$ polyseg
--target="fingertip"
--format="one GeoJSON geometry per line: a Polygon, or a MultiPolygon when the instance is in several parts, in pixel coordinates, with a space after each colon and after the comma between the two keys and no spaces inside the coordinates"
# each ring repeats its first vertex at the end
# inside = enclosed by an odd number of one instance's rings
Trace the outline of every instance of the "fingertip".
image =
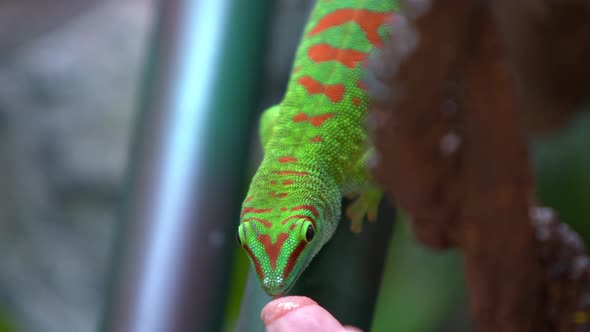
{"type": "Polygon", "coordinates": [[[291,311],[292,311],[307,305],[317,305],[317,303],[311,299],[307,297],[301,296],[289,296],[276,299],[268,303],[263,309],[261,313],[261,319],[267,324],[271,323],[277,319],[291,311]]]}
{"type": "Polygon", "coordinates": [[[265,306],[261,313],[261,318],[264,322],[267,332],[284,332],[308,330],[311,331],[342,331],[342,325],[324,309],[314,301],[306,297],[300,296],[290,296],[288,297],[280,298],[272,301],[265,306]]]}

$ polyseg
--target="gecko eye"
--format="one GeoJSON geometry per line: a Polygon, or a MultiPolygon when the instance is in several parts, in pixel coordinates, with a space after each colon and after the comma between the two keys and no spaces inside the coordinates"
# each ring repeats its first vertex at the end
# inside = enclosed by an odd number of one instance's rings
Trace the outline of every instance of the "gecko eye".
{"type": "Polygon", "coordinates": [[[303,224],[301,230],[301,236],[306,242],[310,242],[313,240],[315,233],[315,229],[312,223],[306,220],[303,224]]]}
{"type": "Polygon", "coordinates": [[[315,233],[315,231],[313,225],[309,224],[306,231],[306,241],[309,242],[313,240],[315,233]]]}

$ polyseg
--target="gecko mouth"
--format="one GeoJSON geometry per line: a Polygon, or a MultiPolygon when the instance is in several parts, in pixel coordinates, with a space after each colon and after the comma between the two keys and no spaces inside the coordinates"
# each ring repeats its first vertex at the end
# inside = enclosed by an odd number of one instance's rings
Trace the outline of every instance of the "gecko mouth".
{"type": "Polygon", "coordinates": [[[296,282],[292,282],[285,287],[279,287],[280,291],[276,292],[273,292],[273,289],[264,288],[265,292],[271,296],[275,299],[287,295],[287,293],[291,290],[295,283],[296,282]]]}

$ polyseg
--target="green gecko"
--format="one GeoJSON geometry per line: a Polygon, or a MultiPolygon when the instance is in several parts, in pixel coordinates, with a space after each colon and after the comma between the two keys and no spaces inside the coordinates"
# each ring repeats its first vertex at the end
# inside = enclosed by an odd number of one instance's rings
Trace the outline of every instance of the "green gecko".
{"type": "Polygon", "coordinates": [[[265,111],[260,122],[260,134],[264,153],[264,157],[253,179],[243,205],[238,233],[238,240],[247,253],[265,292],[272,296],[279,296],[287,292],[320,249],[332,237],[340,218],[342,196],[357,198],[348,208],[346,213],[351,220],[351,230],[359,233],[365,214],[370,221],[375,220],[381,192],[370,180],[367,163],[371,152],[366,123],[368,104],[366,89],[362,81],[363,62],[374,48],[381,46],[389,31],[387,23],[399,8],[396,0],[318,0],[304,31],[303,37],[297,52],[286,94],[281,103],[265,111]]]}

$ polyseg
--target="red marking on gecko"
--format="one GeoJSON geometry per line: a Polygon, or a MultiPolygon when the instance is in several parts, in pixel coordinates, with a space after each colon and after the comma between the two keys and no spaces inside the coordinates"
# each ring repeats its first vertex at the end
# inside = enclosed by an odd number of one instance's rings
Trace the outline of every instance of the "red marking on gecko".
{"type": "Polygon", "coordinates": [[[357,83],[357,87],[361,89],[366,91],[367,90],[367,86],[365,82],[363,81],[358,81],[357,83]]]}
{"type": "Polygon", "coordinates": [[[255,208],[251,207],[247,207],[243,209],[241,214],[241,218],[243,218],[245,214],[250,213],[264,213],[272,211],[272,208],[260,209],[255,208]]]}
{"type": "Polygon", "coordinates": [[[253,196],[248,196],[245,200],[244,202],[246,203],[250,202],[253,198],[253,196]]]}
{"type": "Polygon", "coordinates": [[[315,229],[316,227],[316,223],[314,219],[308,216],[304,215],[293,215],[288,217],[282,221],[281,222],[282,225],[286,224],[289,220],[294,219],[302,219],[310,221],[313,225],[315,229]]]}
{"type": "Polygon", "coordinates": [[[293,71],[295,73],[299,72],[301,70],[301,66],[298,66],[294,68],[293,71]]]}
{"type": "Polygon", "coordinates": [[[256,257],[253,253],[251,249],[246,245],[245,245],[242,247],[246,250],[250,257],[255,267],[255,269],[259,277],[259,278],[264,279],[264,273],[263,271],[260,263],[256,257]]]}
{"type": "Polygon", "coordinates": [[[308,93],[312,94],[312,95],[321,93],[327,96],[332,102],[336,103],[341,101],[346,91],[345,85],[341,84],[325,85],[309,76],[304,76],[298,79],[298,83],[302,85],[306,89],[308,93]]]}
{"type": "Polygon", "coordinates": [[[271,239],[270,235],[266,234],[261,234],[257,237],[259,242],[263,245],[268,256],[273,270],[276,269],[276,262],[280,252],[283,244],[289,235],[286,233],[280,233],[277,238],[275,243],[271,243],[271,239]]]}
{"type": "Polygon", "coordinates": [[[319,115],[314,116],[310,116],[302,112],[300,112],[293,117],[293,121],[297,123],[300,122],[306,121],[310,123],[315,127],[319,127],[320,126],[326,121],[331,118],[335,117],[334,113],[327,113],[319,115]]]}
{"type": "Polygon", "coordinates": [[[275,171],[274,172],[274,173],[281,176],[286,175],[302,176],[306,176],[310,174],[309,173],[304,171],[299,171],[289,170],[277,171],[279,170],[275,171]]]}
{"type": "Polygon", "coordinates": [[[311,212],[316,218],[319,217],[319,213],[317,209],[314,206],[310,205],[299,205],[301,206],[296,206],[291,209],[291,211],[305,210],[311,212]]]}
{"type": "Polygon", "coordinates": [[[292,180],[285,180],[283,183],[283,185],[288,186],[286,185],[291,185],[295,182],[292,180]]]}
{"type": "Polygon", "coordinates": [[[272,227],[272,223],[269,221],[268,220],[256,217],[251,217],[243,220],[244,222],[253,220],[256,221],[260,222],[265,226],[263,227],[268,228],[272,227]]]}
{"type": "Polygon", "coordinates": [[[360,99],[355,97],[355,98],[352,99],[352,101],[355,106],[359,106],[361,102],[360,99]]]}
{"type": "Polygon", "coordinates": [[[379,27],[384,24],[387,19],[394,14],[391,12],[379,12],[362,9],[355,9],[348,8],[344,9],[340,9],[330,13],[320,19],[316,26],[309,32],[308,36],[313,36],[327,29],[350,22],[355,22],[364,32],[366,37],[371,44],[378,47],[382,45],[382,40],[378,33],[379,27]]]}
{"type": "Polygon", "coordinates": [[[274,181],[269,182],[272,184],[270,185],[276,185],[277,183],[277,182],[273,180],[274,181]]]}
{"type": "Polygon", "coordinates": [[[297,158],[290,156],[285,156],[278,158],[278,162],[281,163],[294,163],[298,161],[297,158]]]}
{"type": "Polygon", "coordinates": [[[317,44],[310,47],[308,51],[308,55],[311,60],[315,62],[325,62],[334,60],[339,62],[343,65],[349,68],[354,68],[358,62],[362,61],[366,58],[367,54],[363,52],[351,49],[344,49],[336,48],[328,44],[322,43],[324,44],[317,44]]]}
{"type": "Polygon", "coordinates": [[[283,278],[287,278],[287,277],[291,272],[295,266],[297,259],[305,247],[307,243],[308,242],[302,241],[300,241],[300,242],[290,256],[283,272],[283,278]]]}
{"type": "Polygon", "coordinates": [[[320,136],[314,136],[316,137],[312,137],[310,140],[310,142],[315,143],[320,142],[322,141],[322,137],[320,136]]]}
{"type": "Polygon", "coordinates": [[[272,197],[284,198],[285,197],[289,194],[286,193],[281,193],[277,194],[276,192],[271,192],[270,195],[272,197]]]}
{"type": "Polygon", "coordinates": [[[280,211],[284,212],[287,211],[287,208],[285,207],[281,207],[280,210],[280,211]]]}

